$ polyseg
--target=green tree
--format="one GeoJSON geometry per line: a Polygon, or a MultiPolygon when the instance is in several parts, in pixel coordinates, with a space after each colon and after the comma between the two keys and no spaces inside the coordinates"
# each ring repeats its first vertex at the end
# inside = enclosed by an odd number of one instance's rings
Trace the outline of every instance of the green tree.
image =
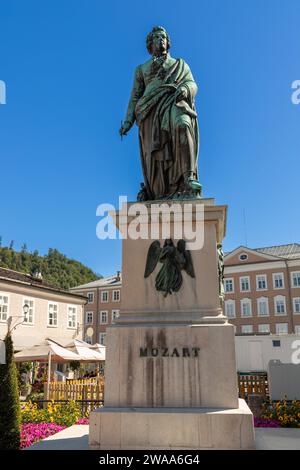
{"type": "Polygon", "coordinates": [[[19,394],[17,372],[14,356],[13,343],[10,333],[8,333],[5,338],[6,354],[6,364],[1,364],[0,367],[0,449],[20,449],[20,428],[21,420],[19,394]]]}
{"type": "Polygon", "coordinates": [[[24,242],[21,248],[21,252],[23,253],[27,253],[27,244],[25,243],[24,242]]]}

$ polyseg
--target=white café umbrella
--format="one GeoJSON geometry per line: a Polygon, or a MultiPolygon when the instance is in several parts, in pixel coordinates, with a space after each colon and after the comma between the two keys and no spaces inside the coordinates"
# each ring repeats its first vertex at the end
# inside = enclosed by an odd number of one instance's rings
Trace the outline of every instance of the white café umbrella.
{"type": "Polygon", "coordinates": [[[104,353],[96,349],[93,349],[89,344],[79,340],[74,340],[74,346],[70,348],[73,352],[74,351],[80,355],[85,361],[90,362],[97,362],[104,361],[105,359],[105,350],[104,353]]]}
{"type": "Polygon", "coordinates": [[[86,362],[90,363],[95,362],[100,362],[105,360],[105,351],[99,351],[96,347],[95,349],[89,344],[81,340],[73,339],[68,341],[58,340],[54,340],[47,338],[70,351],[74,352],[80,356],[80,362],[86,362]]]}
{"type": "Polygon", "coordinates": [[[43,344],[33,346],[33,347],[25,349],[15,354],[15,362],[48,362],[48,369],[47,392],[47,398],[49,395],[50,378],[51,366],[51,360],[58,363],[64,363],[72,361],[81,361],[81,357],[76,353],[69,350],[55,343],[50,340],[46,340],[43,344]]]}
{"type": "Polygon", "coordinates": [[[101,356],[103,361],[105,361],[106,355],[106,346],[103,345],[98,343],[96,343],[92,345],[88,345],[89,349],[97,351],[101,356]]]}

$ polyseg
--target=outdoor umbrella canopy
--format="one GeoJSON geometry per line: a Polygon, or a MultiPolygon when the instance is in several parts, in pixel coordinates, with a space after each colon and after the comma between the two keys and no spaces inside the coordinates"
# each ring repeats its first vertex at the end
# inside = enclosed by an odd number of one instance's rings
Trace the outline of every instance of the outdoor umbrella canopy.
{"type": "MultiPolygon", "coordinates": [[[[91,347],[91,345],[83,341],[76,339],[74,339],[68,342],[64,342],[63,347],[68,350],[77,354],[80,356],[80,362],[88,362],[88,363],[105,361],[105,347],[100,350],[100,352],[98,348],[91,347]]],[[[58,341],[56,344],[60,345],[58,341]]],[[[94,346],[99,346],[98,344],[94,346]]],[[[53,341],[55,340],[50,340],[53,341]]]]}
{"type": "Polygon", "coordinates": [[[48,364],[47,392],[47,397],[49,397],[50,378],[51,372],[51,361],[60,362],[80,361],[81,357],[77,354],[67,349],[62,347],[55,343],[47,339],[43,344],[34,346],[31,348],[25,349],[15,354],[15,358],[16,362],[47,362],[48,364]]]}
{"type": "Polygon", "coordinates": [[[25,349],[15,354],[15,362],[48,362],[50,354],[53,362],[60,363],[74,361],[81,361],[81,357],[76,353],[69,350],[47,339],[44,344],[36,345],[30,348],[25,349]]]}
{"type": "Polygon", "coordinates": [[[106,356],[106,346],[103,345],[98,343],[96,343],[92,345],[88,345],[88,348],[92,350],[94,350],[101,354],[102,358],[102,360],[105,360],[106,356]]]}
{"type": "Polygon", "coordinates": [[[71,351],[74,351],[80,355],[85,360],[89,362],[97,362],[104,361],[105,359],[105,351],[104,349],[104,353],[93,349],[89,347],[89,345],[78,340],[74,340],[74,346],[71,351]]]}

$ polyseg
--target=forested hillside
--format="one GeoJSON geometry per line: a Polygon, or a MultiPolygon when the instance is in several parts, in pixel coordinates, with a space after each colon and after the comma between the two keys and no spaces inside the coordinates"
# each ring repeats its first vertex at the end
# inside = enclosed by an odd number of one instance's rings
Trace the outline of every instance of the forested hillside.
{"type": "Polygon", "coordinates": [[[30,274],[37,272],[41,273],[44,281],[58,287],[65,289],[89,282],[102,277],[98,275],[81,263],[67,257],[56,249],[49,248],[48,253],[43,256],[39,255],[38,251],[28,252],[25,243],[20,252],[15,251],[13,247],[13,241],[9,247],[0,247],[0,267],[3,267],[30,274]]]}

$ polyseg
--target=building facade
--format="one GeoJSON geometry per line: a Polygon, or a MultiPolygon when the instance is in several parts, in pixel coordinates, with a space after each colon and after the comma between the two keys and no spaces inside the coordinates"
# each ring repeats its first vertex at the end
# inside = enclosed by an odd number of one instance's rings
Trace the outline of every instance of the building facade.
{"type": "Polygon", "coordinates": [[[236,328],[236,334],[300,334],[300,243],[262,248],[252,249],[242,246],[225,255],[224,284],[225,295],[224,310],[230,321],[236,328]]]}
{"type": "Polygon", "coordinates": [[[15,349],[17,350],[39,344],[48,338],[58,341],[68,339],[82,339],[82,335],[78,327],[83,315],[83,307],[86,302],[86,298],[75,293],[54,287],[44,282],[41,277],[36,277],[4,268],[0,268],[0,339],[3,340],[9,328],[12,332],[12,336],[15,349]]]}
{"type": "MultiPolygon", "coordinates": [[[[242,246],[225,255],[224,284],[225,295],[224,304],[224,311],[231,323],[235,326],[237,335],[249,335],[270,334],[274,335],[295,334],[300,335],[300,244],[285,245],[254,249],[242,246]]],[[[105,335],[106,327],[113,323],[115,318],[119,315],[121,308],[122,292],[122,278],[120,272],[115,275],[72,288],[70,291],[85,296],[89,299],[84,307],[84,315],[82,325],[84,339],[89,342],[105,344],[105,335]],[[94,333],[90,337],[86,334],[90,326],[94,333]]]]}
{"type": "Polygon", "coordinates": [[[97,343],[105,345],[106,327],[114,323],[115,319],[119,316],[120,312],[121,298],[121,293],[122,281],[120,271],[116,275],[97,280],[71,289],[71,292],[79,294],[87,297],[87,302],[84,309],[82,324],[83,337],[86,342],[91,343],[97,343]]]}

